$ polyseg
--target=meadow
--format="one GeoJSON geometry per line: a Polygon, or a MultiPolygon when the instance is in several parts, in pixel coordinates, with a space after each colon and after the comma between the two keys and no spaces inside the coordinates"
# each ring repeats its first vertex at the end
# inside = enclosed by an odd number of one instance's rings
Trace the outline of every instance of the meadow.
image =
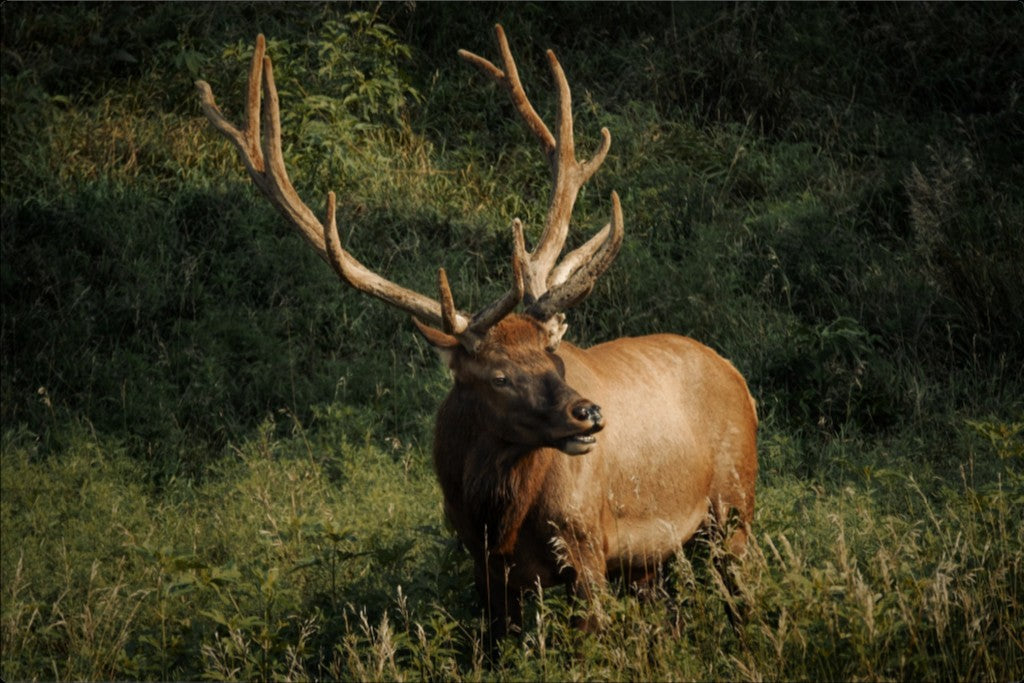
{"type": "Polygon", "coordinates": [[[0,303],[0,676],[5,680],[893,680],[1021,680],[1024,676],[1024,126],[1021,4],[542,4],[4,3],[0,59],[0,303]],[[286,160],[299,193],[318,212],[333,189],[343,240],[352,253],[390,279],[432,296],[441,264],[466,310],[496,298],[508,282],[509,223],[519,216],[536,240],[547,203],[549,177],[539,149],[498,89],[455,56],[460,47],[494,58],[493,23],[506,28],[528,94],[550,122],[554,99],[543,50],[555,48],[573,88],[578,150],[595,150],[602,125],[612,130],[611,154],[578,201],[570,243],[579,244],[606,221],[611,189],[623,198],[626,238],[620,255],[585,302],[570,312],[568,340],[584,346],[626,335],[672,332],[693,336],[728,357],[746,377],[760,408],[759,477],[753,539],[732,597],[709,567],[717,550],[701,540],[681,550],[650,600],[616,586],[600,599],[610,623],[597,635],[571,629],[571,605],[561,591],[544,591],[530,608],[523,633],[489,659],[468,556],[446,525],[431,462],[433,416],[451,380],[405,316],[344,287],[252,186],[232,149],[205,120],[192,82],[207,79],[229,118],[239,119],[254,36],[265,33],[282,100],[286,160]],[[736,631],[725,616],[727,601],[742,600],[748,617],[736,631]]]}

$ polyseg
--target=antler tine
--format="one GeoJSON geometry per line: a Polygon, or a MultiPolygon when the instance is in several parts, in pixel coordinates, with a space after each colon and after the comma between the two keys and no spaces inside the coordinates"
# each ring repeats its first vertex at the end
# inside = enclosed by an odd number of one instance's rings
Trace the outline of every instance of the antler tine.
{"type": "MultiPolygon", "coordinates": [[[[274,79],[272,62],[269,57],[264,57],[262,70],[265,107],[262,113],[263,132],[261,146],[266,170],[261,176],[263,183],[261,188],[268,197],[322,257],[326,255],[324,227],[298,195],[291,182],[284,162],[282,146],[279,98],[274,79]]],[[[338,272],[346,280],[343,271],[338,272]]],[[[335,220],[329,216],[328,222],[335,220]]]]}
{"type": "Polygon", "coordinates": [[[611,194],[612,206],[612,221],[586,243],[566,256],[559,265],[552,279],[556,281],[542,297],[528,307],[526,313],[540,320],[548,320],[560,312],[572,307],[586,297],[593,288],[597,280],[610,266],[621,247],[624,235],[624,225],[620,201],[614,190],[611,194]]]}
{"type": "Polygon", "coordinates": [[[255,181],[264,171],[263,160],[259,140],[260,87],[265,46],[265,37],[261,33],[257,37],[248,77],[246,111],[247,126],[241,131],[224,117],[216,102],[209,84],[202,80],[197,80],[195,84],[199,92],[200,100],[204,113],[213,126],[235,145],[243,162],[255,181]]]}
{"type": "Polygon", "coordinates": [[[261,33],[257,38],[248,75],[245,128],[239,129],[228,121],[218,107],[209,84],[200,80],[196,82],[203,111],[214,127],[232,142],[255,185],[347,284],[400,309],[418,319],[442,328],[444,332],[472,351],[476,348],[489,327],[496,323],[515,307],[523,296],[522,264],[525,260],[521,226],[516,234],[513,261],[513,285],[504,296],[471,317],[456,309],[444,269],[439,272],[440,302],[386,280],[364,266],[341,246],[336,220],[336,197],[334,191],[327,194],[326,222],[322,223],[298,195],[289,177],[283,155],[281,137],[280,104],[274,79],[271,59],[266,55],[266,40],[261,33]]]}
{"type": "Polygon", "coordinates": [[[602,142],[592,158],[585,162],[577,161],[575,154],[571,93],[564,71],[553,51],[548,49],[547,54],[550,68],[558,90],[557,128],[559,132],[553,164],[554,185],[544,230],[539,243],[534,252],[535,272],[544,293],[553,285],[552,277],[556,262],[567,238],[570,220],[579,191],[603,163],[611,146],[611,132],[605,127],[601,129],[602,142]]]}
{"type": "MultiPolygon", "coordinates": [[[[526,260],[524,276],[528,313],[547,322],[557,311],[555,304],[567,307],[577,302],[589,292],[596,278],[607,269],[621,245],[622,235],[621,211],[617,195],[613,195],[613,219],[608,225],[556,265],[567,238],[571,215],[580,189],[604,162],[611,145],[611,135],[607,128],[601,128],[602,141],[592,157],[582,162],[575,157],[571,93],[565,73],[553,50],[546,53],[557,93],[556,135],[552,134],[526,97],[503,28],[497,24],[495,31],[504,71],[484,58],[464,50],[458,51],[461,57],[479,68],[489,77],[505,87],[521,117],[540,142],[551,167],[553,186],[544,228],[538,243],[526,260]]],[[[553,326],[560,327],[560,319],[553,326]]]]}
{"type": "Polygon", "coordinates": [[[257,39],[250,65],[250,69],[247,81],[246,116],[246,125],[245,132],[247,152],[253,161],[253,168],[261,172],[264,170],[264,160],[260,144],[260,90],[262,78],[263,61],[265,57],[266,43],[264,36],[260,34],[257,39]]]}
{"type": "Polygon", "coordinates": [[[438,278],[442,317],[443,329],[445,333],[457,337],[464,332],[467,326],[466,321],[459,318],[451,292],[445,269],[443,267],[438,269],[438,278]]]}
{"type": "Polygon", "coordinates": [[[458,50],[459,56],[478,67],[488,76],[507,89],[514,106],[529,128],[538,139],[546,155],[550,159],[554,153],[556,142],[554,137],[528,99],[518,75],[518,71],[503,29],[500,25],[495,25],[495,31],[505,70],[500,69],[487,59],[465,50],[458,50]]]}
{"type": "MultiPolygon", "coordinates": [[[[252,180],[266,197],[347,284],[436,325],[442,324],[441,307],[439,303],[387,280],[366,268],[341,246],[336,227],[335,193],[328,193],[326,226],[320,222],[295,191],[287,172],[282,153],[279,98],[274,79],[271,59],[265,55],[265,39],[262,34],[257,37],[247,83],[246,126],[241,131],[225,118],[216,103],[209,84],[200,80],[196,84],[204,112],[215,128],[234,144],[252,180]],[[261,112],[260,85],[266,107],[261,112]]],[[[457,317],[463,325],[468,325],[468,317],[460,313],[457,317]]]]}

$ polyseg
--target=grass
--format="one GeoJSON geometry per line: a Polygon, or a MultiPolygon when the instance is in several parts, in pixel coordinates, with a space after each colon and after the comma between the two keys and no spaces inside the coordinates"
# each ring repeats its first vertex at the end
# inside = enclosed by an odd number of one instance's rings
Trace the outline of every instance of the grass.
{"type": "Polygon", "coordinates": [[[1022,168],[1020,14],[1015,6],[387,5],[138,6],[8,4],[3,7],[2,89],[0,475],[0,674],[6,680],[65,679],[796,679],[1020,679],[1023,675],[1024,362],[1022,168]],[[602,599],[611,623],[597,636],[572,631],[564,594],[547,590],[529,612],[525,633],[488,664],[469,560],[447,530],[430,462],[433,415],[449,380],[403,317],[345,290],[248,185],[232,151],[201,118],[191,82],[205,77],[228,113],[238,114],[250,40],[267,34],[285,107],[286,153],[298,189],[318,211],[328,190],[338,191],[343,237],[357,255],[392,279],[429,294],[438,264],[447,267],[459,305],[469,309],[502,291],[508,270],[507,225],[519,215],[535,239],[549,190],[540,154],[497,91],[453,55],[455,45],[492,56],[489,27],[498,19],[507,27],[529,93],[545,116],[553,110],[541,48],[555,47],[574,87],[579,147],[592,150],[601,125],[613,130],[613,152],[578,202],[574,244],[605,223],[611,189],[622,195],[628,238],[615,265],[571,317],[570,338],[582,344],[663,330],[693,335],[731,358],[751,382],[762,416],[756,538],[738,576],[749,618],[737,634],[725,618],[726,593],[708,568],[716,549],[699,542],[681,553],[650,601],[616,588],[602,599]]]}
{"type": "MultiPolygon", "coordinates": [[[[146,491],[123,449],[80,434],[80,448],[38,465],[32,441],[9,436],[5,444],[4,529],[22,539],[4,574],[4,643],[6,675],[12,678],[299,678],[318,676],[365,679],[531,677],[610,679],[933,677],[938,662],[972,678],[1004,680],[1024,666],[1019,627],[1022,543],[1019,423],[1004,452],[985,444],[977,431],[995,428],[989,424],[963,430],[973,460],[956,483],[934,475],[865,466],[842,485],[815,482],[769,469],[760,496],[757,539],[739,575],[750,614],[739,639],[727,624],[723,603],[730,596],[712,580],[705,547],[681,555],[656,599],[645,602],[615,594],[604,598],[611,625],[599,636],[584,636],[568,629],[563,596],[546,595],[520,641],[509,642],[497,669],[484,668],[480,619],[469,600],[472,582],[468,561],[444,529],[437,491],[421,455],[396,443],[390,450],[352,439],[351,423],[374,418],[333,409],[291,437],[273,440],[268,423],[200,486],[184,481],[158,492],[146,491]],[[976,470],[1002,467],[1000,475],[979,485],[976,470]]],[[[830,448],[832,458],[888,459],[877,444],[848,438],[830,448]]],[[[790,459],[797,444],[775,437],[764,448],[766,461],[790,459]]]]}

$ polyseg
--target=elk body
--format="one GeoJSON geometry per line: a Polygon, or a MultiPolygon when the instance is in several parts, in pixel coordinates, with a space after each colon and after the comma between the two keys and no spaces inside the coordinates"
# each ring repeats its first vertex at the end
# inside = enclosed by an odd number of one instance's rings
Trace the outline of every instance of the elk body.
{"type": "Polygon", "coordinates": [[[513,221],[513,280],[505,295],[471,316],[456,309],[444,270],[439,269],[439,297],[435,301],[373,274],[342,247],[335,226],[335,194],[328,193],[326,219],[323,224],[294,192],[282,160],[278,98],[262,35],[258,37],[249,76],[246,124],[240,130],[223,117],[206,82],[197,82],[204,111],[215,127],[234,143],[253,181],[346,283],[407,312],[450,369],[455,383],[438,412],[434,445],[434,461],[447,516],[475,560],[477,587],[498,636],[521,619],[521,593],[537,586],[567,585],[571,593],[587,598],[611,576],[624,574],[634,581],[643,580],[703,527],[722,534],[729,553],[742,555],[753,517],[757,419],[753,400],[737,369],[709,348],[687,337],[665,334],[615,340],[584,350],[561,340],[567,328],[564,311],[584,298],[617,254],[624,232],[618,195],[611,193],[612,221],[585,243],[560,260],[577,192],[602,163],[612,140],[604,128],[602,144],[592,159],[581,163],[575,157],[569,87],[554,53],[546,53],[558,91],[557,131],[552,134],[526,97],[501,26],[495,27],[503,68],[464,50],[459,54],[507,89],[517,111],[538,139],[552,169],[553,189],[543,232],[533,252],[526,252],[520,221],[513,221]],[[726,518],[734,511],[739,522],[726,530],[726,518]],[[522,302],[523,314],[512,312],[522,302]]]}
{"type": "Polygon", "coordinates": [[[475,559],[477,589],[487,603],[495,630],[501,634],[508,620],[518,624],[522,589],[566,583],[574,594],[587,596],[609,576],[625,574],[631,581],[642,582],[704,525],[724,521],[729,508],[736,508],[742,523],[727,541],[734,554],[741,554],[754,504],[753,482],[756,474],[755,412],[743,378],[727,361],[692,339],[671,335],[624,338],[583,350],[563,341],[555,353],[546,349],[546,333],[532,318],[512,315],[497,324],[474,356],[458,348],[451,362],[456,384],[438,411],[434,455],[448,517],[475,559]]]}

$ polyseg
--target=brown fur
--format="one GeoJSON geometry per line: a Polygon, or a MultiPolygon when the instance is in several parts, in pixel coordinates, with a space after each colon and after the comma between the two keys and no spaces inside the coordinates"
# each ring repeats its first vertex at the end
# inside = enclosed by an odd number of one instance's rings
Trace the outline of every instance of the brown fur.
{"type": "Polygon", "coordinates": [[[732,554],[742,554],[753,515],[757,421],[753,401],[739,372],[712,350],[686,337],[663,335],[620,339],[585,350],[563,342],[556,354],[547,352],[544,328],[530,318],[512,314],[493,328],[475,354],[460,348],[446,349],[456,383],[439,410],[433,456],[445,501],[446,514],[477,563],[477,586],[490,612],[495,634],[520,621],[520,592],[541,585],[567,584],[573,593],[586,597],[610,575],[626,573],[641,579],[667,559],[701,527],[718,525],[734,509],[740,523],[725,541],[732,554]],[[583,428],[567,410],[581,401],[599,404],[606,423],[591,451],[574,457],[552,443],[569,429],[583,428]],[[492,385],[497,374],[514,378],[514,389],[492,385]]]}

